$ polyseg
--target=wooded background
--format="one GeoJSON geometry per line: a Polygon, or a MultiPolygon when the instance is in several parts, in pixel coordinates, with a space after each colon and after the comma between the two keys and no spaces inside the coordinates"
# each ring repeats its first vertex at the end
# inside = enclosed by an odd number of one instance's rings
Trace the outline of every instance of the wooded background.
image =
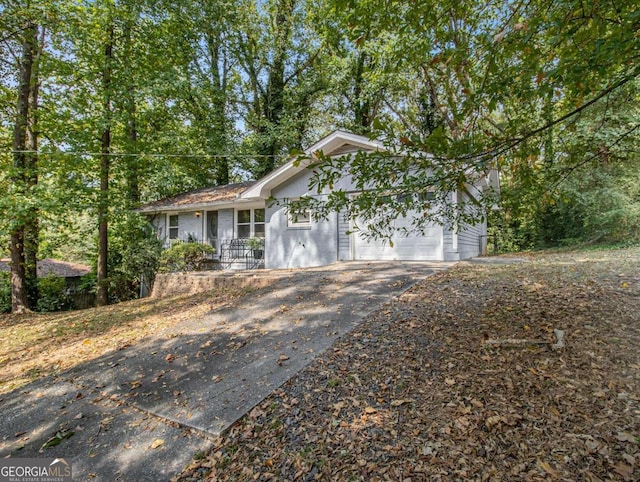
{"type": "MultiPolygon", "coordinates": [[[[400,192],[431,190],[443,194],[464,184],[468,172],[500,168],[502,183],[501,210],[489,212],[491,230],[503,249],[515,250],[588,241],[635,242],[640,238],[639,51],[640,12],[636,2],[427,0],[423,1],[272,0],[88,1],[1,0],[0,9],[0,237],[12,260],[12,310],[37,306],[36,259],[47,257],[92,263],[96,270],[98,304],[125,299],[136,294],[140,274],[154,270],[159,248],[132,209],[142,203],[195,188],[260,177],[335,127],[385,140],[391,149],[411,154],[402,166],[381,158],[357,163],[360,178],[400,192]]],[[[356,216],[376,206],[363,197],[360,205],[348,205],[356,216]]],[[[345,207],[349,201],[338,193],[331,208],[345,207]]],[[[318,187],[331,182],[330,169],[317,180],[318,187]]],[[[400,213],[412,206],[391,206],[400,213]]]]}

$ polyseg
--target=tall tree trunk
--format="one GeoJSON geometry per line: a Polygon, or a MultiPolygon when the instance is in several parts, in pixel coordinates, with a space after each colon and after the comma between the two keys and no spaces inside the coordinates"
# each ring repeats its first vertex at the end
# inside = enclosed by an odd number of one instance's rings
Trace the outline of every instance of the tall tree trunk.
{"type": "Polygon", "coordinates": [[[284,111],[284,96],[286,86],[285,75],[285,63],[287,59],[287,48],[290,41],[292,30],[292,17],[296,0],[279,0],[275,17],[275,40],[273,60],[269,68],[267,84],[262,101],[262,116],[264,121],[259,130],[260,143],[257,150],[259,155],[264,156],[256,173],[256,177],[262,177],[275,168],[275,156],[281,148],[279,137],[276,131],[280,125],[284,111]]]}
{"type": "MultiPolygon", "coordinates": [[[[547,168],[551,168],[555,163],[554,140],[554,128],[549,126],[544,138],[544,163],[547,168]]],[[[543,108],[543,112],[544,122],[551,124],[554,117],[553,89],[547,96],[543,108]]]]}
{"type": "MultiPolygon", "coordinates": [[[[37,26],[29,22],[24,29],[18,86],[17,112],[14,126],[13,145],[14,171],[12,180],[18,194],[26,194],[27,184],[27,137],[29,118],[30,97],[32,84],[32,73],[37,41],[37,26]]],[[[13,313],[20,313],[26,311],[29,305],[25,272],[25,254],[24,249],[25,227],[25,215],[18,215],[10,236],[11,272],[11,301],[13,313]]]]}
{"type": "Polygon", "coordinates": [[[354,128],[358,134],[366,134],[370,132],[372,123],[375,116],[374,108],[368,98],[368,94],[366,91],[365,71],[372,69],[370,62],[370,57],[364,50],[357,53],[356,63],[354,75],[353,103],[354,109],[354,128]]]}
{"type": "Polygon", "coordinates": [[[132,155],[128,156],[127,171],[127,190],[128,200],[131,207],[138,207],[141,199],[139,177],[139,164],[140,160],[137,154],[137,142],[138,136],[136,115],[137,109],[135,99],[135,95],[132,87],[127,95],[126,109],[127,111],[127,134],[128,150],[132,155]]]}
{"type": "MultiPolygon", "coordinates": [[[[25,160],[26,164],[26,174],[25,178],[27,189],[31,189],[38,185],[38,121],[39,99],[39,74],[40,56],[46,33],[42,27],[40,40],[35,46],[29,101],[29,109],[26,144],[28,152],[25,160]]],[[[39,245],[39,210],[36,202],[29,206],[25,222],[24,241],[25,271],[25,279],[27,290],[27,297],[29,306],[32,310],[37,306],[38,296],[37,260],[39,245]]]]}
{"type": "MultiPolygon", "coordinates": [[[[207,47],[210,59],[210,76],[212,87],[211,111],[212,121],[209,129],[208,152],[215,155],[226,152],[228,147],[227,123],[227,115],[226,110],[228,97],[227,90],[227,71],[223,51],[223,40],[219,29],[211,29],[206,32],[207,47]]],[[[229,183],[229,161],[227,157],[216,157],[214,171],[216,185],[224,185],[229,183]]]]}
{"type": "Polygon", "coordinates": [[[104,51],[104,65],[102,77],[104,126],[101,137],[100,178],[100,188],[98,210],[99,231],[98,238],[97,283],[97,306],[104,306],[108,304],[108,222],[109,200],[110,155],[112,114],[111,107],[111,88],[114,34],[113,21],[110,22],[107,28],[107,41],[104,51]]]}
{"type": "MultiPolygon", "coordinates": [[[[137,143],[138,139],[137,120],[136,87],[135,75],[132,71],[129,78],[129,83],[124,103],[126,119],[127,152],[133,155],[125,157],[126,164],[125,168],[127,187],[127,197],[130,207],[134,208],[139,206],[141,197],[140,192],[139,173],[140,160],[137,154],[137,143]]],[[[134,61],[132,57],[133,53],[132,26],[134,21],[130,16],[134,14],[129,12],[129,16],[123,27],[123,54],[125,61],[133,65],[134,61]]]]}

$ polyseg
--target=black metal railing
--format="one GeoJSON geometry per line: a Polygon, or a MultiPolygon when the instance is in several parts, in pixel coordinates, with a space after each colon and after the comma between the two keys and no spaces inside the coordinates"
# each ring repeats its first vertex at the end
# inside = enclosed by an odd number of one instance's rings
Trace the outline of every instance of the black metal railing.
{"type": "Polygon", "coordinates": [[[243,264],[244,269],[258,269],[264,267],[264,239],[260,238],[240,238],[236,239],[228,239],[220,241],[220,251],[219,258],[222,269],[229,269],[243,264]]]}

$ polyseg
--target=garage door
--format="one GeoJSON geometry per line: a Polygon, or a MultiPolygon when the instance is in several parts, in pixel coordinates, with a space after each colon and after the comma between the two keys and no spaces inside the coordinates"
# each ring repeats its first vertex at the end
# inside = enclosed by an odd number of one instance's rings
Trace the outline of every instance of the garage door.
{"type": "MultiPolygon", "coordinates": [[[[352,234],[352,240],[355,260],[439,260],[443,259],[442,248],[442,228],[437,226],[426,228],[424,234],[412,233],[407,236],[397,235],[392,239],[393,246],[387,241],[375,239],[366,239],[357,232],[352,234]]],[[[400,219],[395,222],[397,227],[410,224],[405,220],[400,219]]]]}

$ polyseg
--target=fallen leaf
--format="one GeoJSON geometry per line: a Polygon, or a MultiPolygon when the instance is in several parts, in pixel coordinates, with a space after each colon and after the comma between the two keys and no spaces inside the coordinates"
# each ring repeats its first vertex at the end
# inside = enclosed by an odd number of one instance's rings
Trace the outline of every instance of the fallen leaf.
{"type": "Polygon", "coordinates": [[[167,354],[165,357],[165,361],[169,362],[170,363],[176,359],[176,356],[172,354],[167,354]]]}
{"type": "Polygon", "coordinates": [[[282,366],[283,362],[289,360],[289,358],[287,355],[281,354],[276,362],[278,365],[282,366]]]}
{"type": "Polygon", "coordinates": [[[370,414],[376,413],[377,411],[376,409],[370,406],[368,406],[364,408],[365,413],[370,414]]]}
{"type": "Polygon", "coordinates": [[[615,437],[618,441],[625,442],[636,442],[636,437],[633,435],[626,432],[618,432],[616,436],[615,437]]]}
{"type": "Polygon", "coordinates": [[[626,462],[632,466],[634,466],[636,462],[635,457],[627,453],[623,453],[622,457],[626,462]]]}
{"type": "Polygon", "coordinates": [[[346,403],[344,402],[338,402],[332,406],[333,410],[333,415],[334,417],[338,417],[340,413],[340,412],[346,405],[346,403]]]}
{"type": "Polygon", "coordinates": [[[164,440],[162,439],[155,439],[151,445],[150,448],[152,449],[156,449],[164,444],[164,440]]]}
{"type": "Polygon", "coordinates": [[[625,464],[621,462],[614,466],[614,472],[615,472],[621,476],[622,476],[625,481],[633,480],[632,479],[632,478],[634,470],[632,466],[625,464]]]}
{"type": "Polygon", "coordinates": [[[391,401],[390,405],[393,407],[397,407],[402,405],[407,404],[414,402],[414,400],[412,399],[401,399],[399,400],[395,400],[391,401]]]}
{"type": "Polygon", "coordinates": [[[502,417],[498,415],[488,417],[485,419],[485,423],[486,427],[490,429],[498,425],[503,421],[502,417]]]}
{"type": "Polygon", "coordinates": [[[58,445],[63,441],[71,437],[75,432],[68,430],[64,430],[56,433],[56,435],[47,440],[40,448],[40,453],[45,449],[54,447],[58,445]]]}
{"type": "Polygon", "coordinates": [[[538,465],[549,475],[554,478],[556,478],[559,476],[558,472],[554,469],[553,469],[549,463],[542,461],[538,460],[538,465]]]}

